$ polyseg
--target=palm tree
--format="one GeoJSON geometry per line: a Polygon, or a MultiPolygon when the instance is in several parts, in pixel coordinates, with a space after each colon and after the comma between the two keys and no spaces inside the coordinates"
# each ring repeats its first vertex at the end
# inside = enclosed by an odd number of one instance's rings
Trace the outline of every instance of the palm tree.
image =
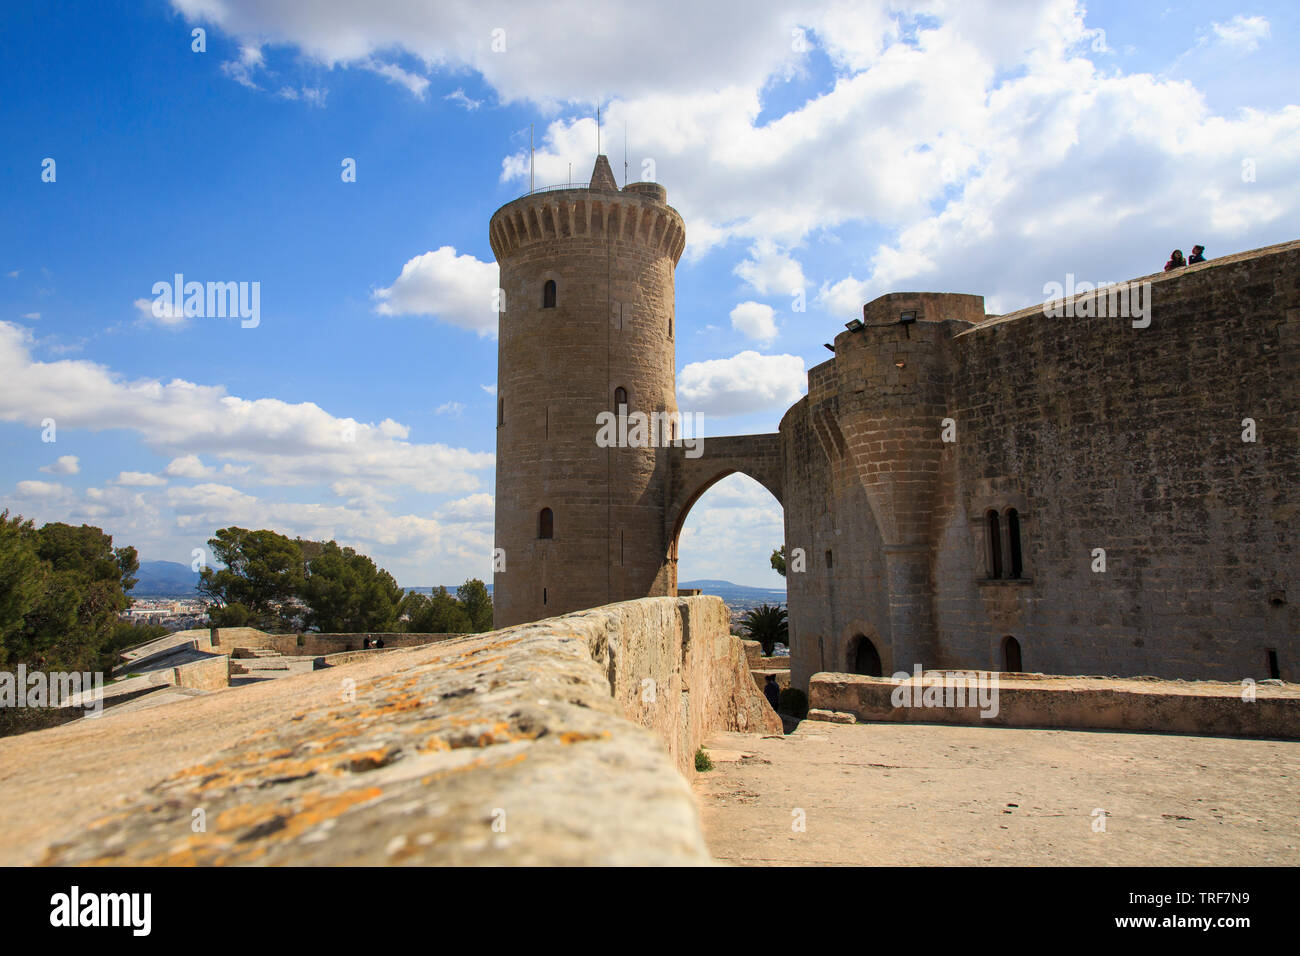
{"type": "Polygon", "coordinates": [[[774,645],[778,642],[789,645],[787,609],[782,606],[764,604],[745,612],[741,619],[740,626],[749,638],[760,642],[765,656],[771,656],[774,650],[774,645]]]}

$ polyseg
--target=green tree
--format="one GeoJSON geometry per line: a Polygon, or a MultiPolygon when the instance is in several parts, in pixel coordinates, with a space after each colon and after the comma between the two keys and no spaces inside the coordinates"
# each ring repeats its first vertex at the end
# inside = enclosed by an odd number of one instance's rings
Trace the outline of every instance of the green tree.
{"type": "Polygon", "coordinates": [[[416,592],[407,596],[406,617],[403,630],[409,633],[471,633],[474,629],[473,624],[463,605],[443,587],[438,587],[430,597],[416,592]]]}
{"type": "Polygon", "coordinates": [[[388,572],[380,568],[367,556],[329,540],[321,546],[307,563],[307,574],[300,596],[307,607],[306,622],[308,626],[324,632],[346,633],[391,631],[403,609],[403,591],[388,572]]]}
{"type": "Polygon", "coordinates": [[[779,548],[774,550],[771,555],[770,560],[771,567],[784,578],[787,573],[785,551],[785,546],[783,545],[779,548]]]}
{"type": "Polygon", "coordinates": [[[0,515],[0,659],[46,670],[106,670],[115,662],[114,639],[121,613],[131,604],[127,593],[134,584],[139,562],[134,547],[113,548],[112,538],[97,527],[49,523],[38,530],[20,518],[10,519],[7,511],[0,515]]]}
{"type": "Polygon", "coordinates": [[[36,533],[31,520],[25,521],[20,516],[11,518],[7,509],[0,514],[0,665],[10,656],[10,648],[16,648],[24,630],[27,615],[34,611],[44,597],[47,572],[36,551],[35,542],[36,533]]]}
{"type": "Polygon", "coordinates": [[[201,572],[198,590],[217,604],[209,612],[212,623],[223,626],[233,626],[232,618],[243,618],[242,623],[269,630],[293,631],[298,629],[302,612],[297,601],[303,590],[306,574],[301,543],[269,530],[250,531],[236,526],[218,530],[208,542],[216,561],[223,565],[220,569],[206,568],[201,572]]]}
{"type": "Polygon", "coordinates": [[[780,605],[764,604],[746,611],[742,616],[740,625],[749,639],[758,641],[762,646],[764,655],[769,656],[773,653],[774,645],[779,642],[789,645],[787,609],[780,605]]]}
{"type": "Polygon", "coordinates": [[[493,606],[484,581],[474,578],[468,580],[457,589],[457,598],[469,619],[473,632],[484,632],[492,629],[493,606]]]}

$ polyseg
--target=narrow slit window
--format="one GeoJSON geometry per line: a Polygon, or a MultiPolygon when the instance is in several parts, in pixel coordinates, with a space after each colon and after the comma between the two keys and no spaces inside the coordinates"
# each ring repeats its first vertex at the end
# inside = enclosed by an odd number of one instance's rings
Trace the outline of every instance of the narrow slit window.
{"type": "Polygon", "coordinates": [[[988,560],[988,572],[990,578],[997,579],[1002,577],[1002,553],[1001,532],[999,516],[996,511],[990,510],[987,514],[988,560]]]}
{"type": "Polygon", "coordinates": [[[548,280],[544,283],[542,308],[556,308],[556,282],[553,280],[548,280]]]}
{"type": "Polygon", "coordinates": [[[621,416],[627,413],[628,399],[628,394],[625,388],[619,387],[615,389],[614,398],[617,414],[621,416]]]}
{"type": "Polygon", "coordinates": [[[553,513],[550,508],[543,508],[539,514],[538,531],[538,537],[541,539],[552,539],[554,536],[554,522],[553,513]]]}
{"type": "Polygon", "coordinates": [[[1023,571],[1021,536],[1021,524],[1017,509],[1011,507],[1006,513],[1010,564],[1010,577],[1014,579],[1021,578],[1023,571]]]}

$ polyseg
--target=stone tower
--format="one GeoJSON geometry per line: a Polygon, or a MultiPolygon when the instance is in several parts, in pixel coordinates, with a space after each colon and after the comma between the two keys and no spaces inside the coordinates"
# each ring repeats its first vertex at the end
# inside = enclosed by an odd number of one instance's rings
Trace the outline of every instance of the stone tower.
{"type": "Polygon", "coordinates": [[[598,156],[589,186],[535,192],[502,206],[490,219],[490,243],[500,268],[497,446],[495,542],[500,563],[494,575],[494,624],[501,627],[631,598],[668,594],[675,585],[667,558],[664,504],[670,465],[665,449],[652,447],[601,447],[597,440],[600,413],[618,413],[616,402],[626,401],[626,412],[676,414],[674,356],[674,270],[686,242],[683,222],[658,184],[638,182],[619,190],[605,155],[598,156]]]}

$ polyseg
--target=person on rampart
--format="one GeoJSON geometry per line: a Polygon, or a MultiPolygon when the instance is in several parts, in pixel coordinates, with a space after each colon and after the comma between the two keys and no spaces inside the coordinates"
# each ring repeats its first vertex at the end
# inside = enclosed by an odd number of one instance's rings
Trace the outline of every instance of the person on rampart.
{"type": "Polygon", "coordinates": [[[1165,272],[1171,271],[1177,268],[1183,267],[1187,264],[1181,251],[1182,250],[1174,249],[1169,260],[1164,267],[1165,272]]]}
{"type": "Polygon", "coordinates": [[[1200,263],[1206,261],[1203,253],[1205,248],[1201,245],[1193,246],[1191,255],[1188,259],[1186,264],[1190,265],[1200,263]]]}
{"type": "Polygon", "coordinates": [[[779,711],[779,705],[780,689],[774,674],[767,674],[764,689],[764,694],[774,711],[779,711]]]}

